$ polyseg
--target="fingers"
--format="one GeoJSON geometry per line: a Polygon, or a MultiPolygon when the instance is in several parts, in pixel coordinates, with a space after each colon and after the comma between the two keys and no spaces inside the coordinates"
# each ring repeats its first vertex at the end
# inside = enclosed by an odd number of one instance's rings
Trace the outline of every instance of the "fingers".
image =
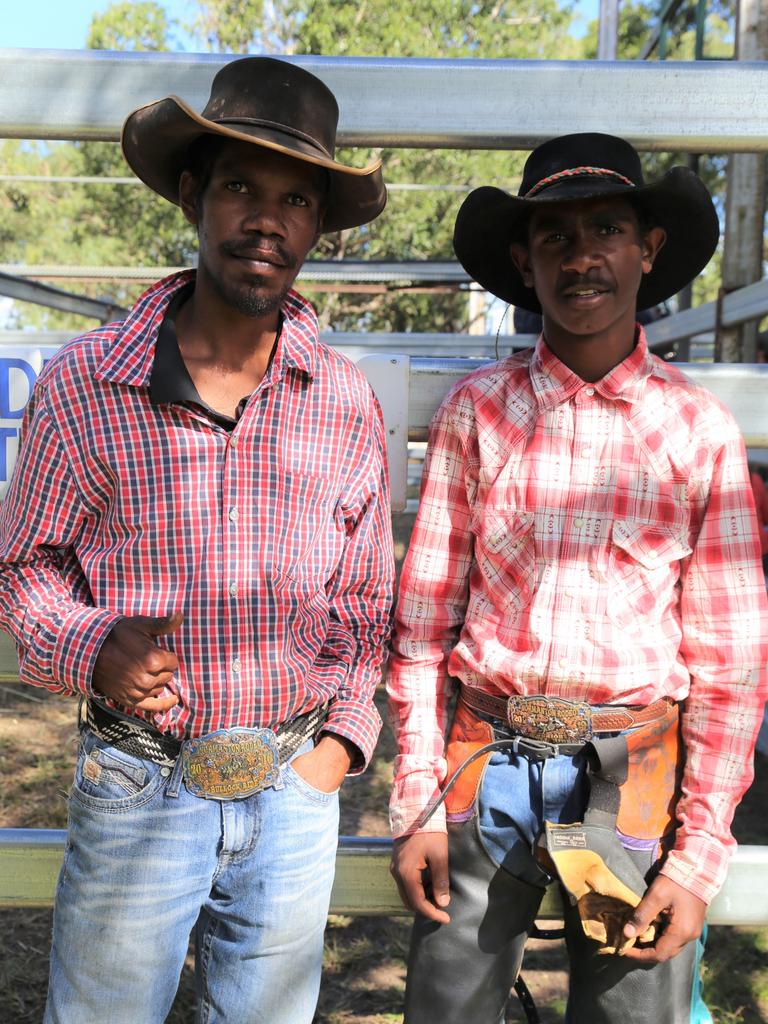
{"type": "Polygon", "coordinates": [[[163,713],[179,703],[179,697],[175,694],[170,694],[165,697],[147,697],[137,702],[132,706],[138,709],[155,713],[163,713]]]}
{"type": "Polygon", "coordinates": [[[635,938],[643,933],[650,924],[657,920],[657,937],[651,946],[627,948],[623,954],[628,958],[638,962],[655,963],[664,962],[677,955],[687,943],[701,935],[707,905],[697,897],[669,878],[659,874],[624,926],[624,935],[628,938],[635,938]]]}
{"type": "Polygon", "coordinates": [[[441,908],[447,906],[450,900],[448,873],[448,858],[447,837],[440,833],[422,833],[396,841],[390,870],[396,882],[401,899],[405,906],[438,923],[447,924],[450,920],[448,913],[441,908]]]}

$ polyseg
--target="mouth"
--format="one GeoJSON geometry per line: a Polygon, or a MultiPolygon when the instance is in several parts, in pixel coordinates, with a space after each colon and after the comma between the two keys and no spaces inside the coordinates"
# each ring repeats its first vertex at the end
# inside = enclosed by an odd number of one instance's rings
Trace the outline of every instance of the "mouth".
{"type": "Polygon", "coordinates": [[[272,254],[259,251],[244,251],[233,254],[237,259],[249,265],[255,270],[260,272],[284,269],[286,264],[278,259],[272,254]]]}
{"type": "Polygon", "coordinates": [[[279,270],[290,269],[293,265],[294,261],[290,259],[289,255],[276,247],[269,247],[261,245],[245,245],[234,243],[223,246],[224,252],[245,264],[258,273],[267,273],[279,270]]]}
{"type": "Polygon", "coordinates": [[[561,295],[567,300],[575,303],[584,304],[598,301],[603,296],[609,293],[610,289],[606,286],[602,284],[582,284],[580,285],[571,285],[561,290],[561,295]]]}

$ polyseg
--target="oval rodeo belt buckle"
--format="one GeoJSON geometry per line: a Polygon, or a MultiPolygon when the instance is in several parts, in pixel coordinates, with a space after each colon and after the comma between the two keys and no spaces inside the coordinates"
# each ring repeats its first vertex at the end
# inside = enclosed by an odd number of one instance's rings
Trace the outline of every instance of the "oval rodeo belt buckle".
{"type": "Polygon", "coordinates": [[[184,780],[189,792],[204,799],[225,800],[242,799],[277,783],[279,779],[279,755],[275,733],[268,729],[243,729],[218,730],[184,743],[182,750],[182,768],[184,780]]]}
{"type": "Polygon", "coordinates": [[[529,696],[513,695],[508,698],[507,709],[507,717],[510,730],[521,736],[555,745],[585,743],[592,738],[591,706],[585,702],[574,702],[559,698],[552,698],[544,696],[529,696]]]}

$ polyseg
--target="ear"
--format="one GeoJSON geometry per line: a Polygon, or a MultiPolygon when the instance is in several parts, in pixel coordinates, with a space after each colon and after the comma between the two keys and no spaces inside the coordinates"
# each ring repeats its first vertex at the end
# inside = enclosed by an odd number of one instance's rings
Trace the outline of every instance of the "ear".
{"type": "Polygon", "coordinates": [[[198,204],[197,183],[193,174],[188,170],[184,170],[180,176],[179,187],[179,204],[185,218],[190,224],[196,227],[198,223],[198,204]]]}
{"type": "Polygon", "coordinates": [[[648,274],[651,270],[656,257],[666,240],[666,230],[658,226],[650,229],[645,235],[642,241],[642,269],[644,274],[648,274]]]}
{"type": "Polygon", "coordinates": [[[526,287],[530,288],[534,288],[533,277],[533,273],[530,261],[530,255],[527,247],[517,242],[510,242],[510,256],[513,263],[520,273],[526,287]]]}

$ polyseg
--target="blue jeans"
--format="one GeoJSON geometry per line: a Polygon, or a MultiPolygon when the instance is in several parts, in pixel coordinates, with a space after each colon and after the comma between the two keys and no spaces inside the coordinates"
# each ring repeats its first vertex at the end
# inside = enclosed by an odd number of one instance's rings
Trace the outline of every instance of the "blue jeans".
{"type": "Polygon", "coordinates": [[[190,796],[181,777],[180,760],[172,770],[124,753],[84,732],[70,802],[67,846],[56,895],[49,991],[44,1024],[162,1024],[171,1008],[193,928],[196,942],[196,976],[199,999],[197,1024],[310,1024],[319,991],[324,931],[332,887],[338,831],[338,796],[313,789],[288,764],[281,771],[283,787],[267,789],[243,800],[221,802],[190,796]]]}

